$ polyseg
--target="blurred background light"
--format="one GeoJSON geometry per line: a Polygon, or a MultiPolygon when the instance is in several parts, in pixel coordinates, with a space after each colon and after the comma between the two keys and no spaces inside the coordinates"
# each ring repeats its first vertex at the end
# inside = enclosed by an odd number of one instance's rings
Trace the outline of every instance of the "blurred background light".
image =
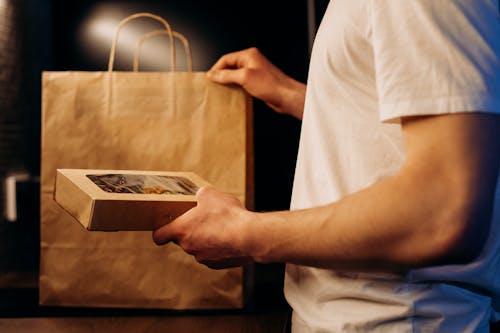
{"type": "MultiPolygon", "coordinates": [[[[99,63],[107,63],[109,53],[116,29],[121,20],[131,14],[111,4],[97,4],[88,13],[80,27],[79,35],[80,43],[85,47],[84,52],[89,59],[99,63]]],[[[162,24],[148,18],[139,18],[128,23],[120,30],[115,59],[115,69],[126,70],[132,70],[132,61],[136,44],[144,34],[157,29],[164,29],[162,24]]],[[[169,39],[166,35],[149,39],[143,43],[140,52],[140,70],[150,70],[161,71],[170,70],[170,52],[169,39]]],[[[176,39],[176,70],[186,70],[186,57],[182,43],[176,39]]],[[[181,31],[173,25],[171,30],[177,30],[186,36],[190,43],[192,48],[196,49],[195,53],[204,54],[204,53],[196,39],[190,39],[190,31],[181,31]]],[[[193,63],[200,65],[195,59],[193,63]]],[[[201,65],[207,67],[205,63],[201,65]]],[[[196,54],[192,56],[196,58],[196,54]]]]}

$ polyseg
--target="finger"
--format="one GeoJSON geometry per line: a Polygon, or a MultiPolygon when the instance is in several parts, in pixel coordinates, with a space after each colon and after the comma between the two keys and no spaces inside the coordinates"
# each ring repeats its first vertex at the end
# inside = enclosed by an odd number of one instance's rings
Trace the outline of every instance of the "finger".
{"type": "Polygon", "coordinates": [[[212,269],[216,270],[243,266],[251,263],[254,261],[249,257],[241,257],[233,258],[222,260],[205,260],[201,259],[201,260],[195,257],[196,260],[202,264],[212,269]]]}
{"type": "Polygon", "coordinates": [[[203,186],[199,188],[198,189],[195,195],[196,195],[197,200],[199,197],[202,193],[202,192],[206,191],[207,188],[211,186],[206,185],[208,186],[203,186]]]}
{"type": "Polygon", "coordinates": [[[197,205],[201,207],[207,205],[212,208],[222,204],[223,206],[231,202],[227,200],[232,200],[232,196],[226,193],[222,192],[218,190],[212,186],[206,186],[199,188],[196,194],[197,201],[197,205]]]}
{"type": "Polygon", "coordinates": [[[195,194],[197,203],[197,207],[199,207],[203,206],[206,199],[207,191],[209,194],[211,187],[212,186],[202,186],[204,187],[200,187],[195,194]]]}
{"type": "Polygon", "coordinates": [[[216,210],[221,207],[226,208],[243,208],[244,206],[240,200],[236,197],[234,195],[219,191],[219,190],[212,186],[206,186],[199,189],[196,194],[197,202],[197,206],[203,209],[216,210]]]}
{"type": "Polygon", "coordinates": [[[243,86],[245,81],[245,77],[246,77],[248,73],[248,69],[244,68],[238,69],[224,69],[212,70],[207,73],[207,77],[211,80],[217,83],[224,84],[237,84],[243,86]]]}
{"type": "Polygon", "coordinates": [[[209,71],[216,70],[218,70],[230,68],[239,68],[244,67],[247,61],[247,55],[246,57],[247,51],[245,50],[241,51],[238,51],[226,54],[219,59],[212,67],[209,71]]]}
{"type": "Polygon", "coordinates": [[[166,244],[170,242],[177,242],[177,234],[176,229],[174,224],[175,220],[165,225],[154,231],[152,236],[154,243],[158,245],[162,245],[166,244]]]}
{"type": "Polygon", "coordinates": [[[196,193],[196,197],[199,202],[200,198],[202,200],[208,195],[210,195],[210,193],[218,192],[213,186],[207,185],[199,188],[196,193]]]}

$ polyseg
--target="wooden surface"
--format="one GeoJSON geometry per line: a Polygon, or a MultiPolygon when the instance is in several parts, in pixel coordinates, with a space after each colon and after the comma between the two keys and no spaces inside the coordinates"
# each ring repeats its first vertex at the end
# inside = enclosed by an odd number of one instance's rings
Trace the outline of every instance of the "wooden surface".
{"type": "Polygon", "coordinates": [[[184,316],[163,316],[113,317],[67,317],[35,318],[0,318],[0,332],[5,333],[93,333],[120,333],[124,332],[131,333],[163,333],[167,332],[182,333],[200,332],[207,333],[222,333],[226,332],[237,333],[266,333],[287,332],[288,315],[283,313],[276,313],[272,314],[250,315],[184,316]]]}

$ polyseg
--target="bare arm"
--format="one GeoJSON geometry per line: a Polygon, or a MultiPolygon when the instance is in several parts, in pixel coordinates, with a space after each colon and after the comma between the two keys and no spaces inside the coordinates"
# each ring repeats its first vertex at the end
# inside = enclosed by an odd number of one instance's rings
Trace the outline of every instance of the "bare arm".
{"type": "Polygon", "coordinates": [[[212,267],[224,267],[251,259],[260,262],[287,262],[320,267],[363,270],[369,269],[386,270],[399,270],[439,263],[465,262],[475,257],[481,250],[489,230],[489,223],[500,160],[500,143],[496,136],[500,131],[500,117],[486,114],[462,114],[409,118],[402,121],[407,153],[405,162],[399,173],[329,205],[300,211],[261,213],[248,212],[232,197],[212,189],[204,189],[199,195],[199,206],[154,233],[154,239],[158,244],[174,241],[202,262],[212,267]]]}
{"type": "Polygon", "coordinates": [[[218,83],[225,84],[236,84],[241,86],[251,95],[263,101],[269,106],[279,113],[287,114],[302,120],[305,95],[305,84],[299,82],[286,75],[274,65],[255,48],[251,48],[245,50],[227,54],[220,58],[207,73],[208,78],[218,83]]]}

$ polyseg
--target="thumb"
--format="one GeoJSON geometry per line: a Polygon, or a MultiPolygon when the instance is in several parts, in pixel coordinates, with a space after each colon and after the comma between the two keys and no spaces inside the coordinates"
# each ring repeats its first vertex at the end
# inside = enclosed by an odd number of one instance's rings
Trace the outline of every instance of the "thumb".
{"type": "Polygon", "coordinates": [[[154,231],[152,236],[153,240],[156,245],[163,245],[168,243],[172,241],[172,242],[176,242],[177,241],[177,237],[173,223],[174,221],[171,222],[165,225],[154,231]]]}
{"type": "MultiPolygon", "coordinates": [[[[153,241],[158,245],[162,245],[166,244],[170,242],[178,243],[182,239],[185,234],[185,230],[184,226],[196,215],[195,210],[196,207],[193,207],[179,216],[173,220],[162,226],[154,231],[152,235],[153,241]]],[[[197,198],[199,198],[199,195],[206,190],[203,189],[207,187],[203,187],[198,190],[196,194],[197,198]]]]}

